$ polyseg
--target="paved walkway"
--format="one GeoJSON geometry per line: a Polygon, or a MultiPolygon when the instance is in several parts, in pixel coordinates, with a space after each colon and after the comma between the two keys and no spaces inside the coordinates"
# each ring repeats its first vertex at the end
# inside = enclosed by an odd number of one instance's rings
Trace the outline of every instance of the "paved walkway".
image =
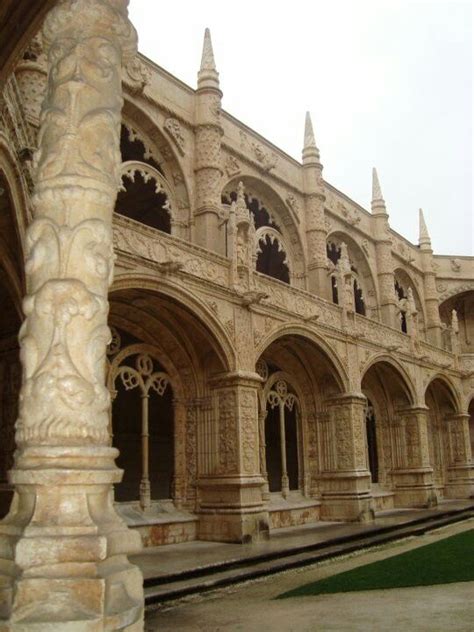
{"type": "Polygon", "coordinates": [[[214,565],[226,561],[241,560],[268,553],[282,551],[329,540],[333,538],[360,533],[368,534],[376,528],[382,526],[407,524],[416,519],[437,514],[454,509],[461,509],[473,506],[473,500],[469,501],[445,501],[436,508],[427,510],[401,509],[378,513],[375,522],[363,524],[359,523],[321,522],[296,528],[274,530],[269,541],[256,544],[231,544],[197,541],[179,544],[148,548],[138,555],[130,557],[131,561],[140,566],[145,578],[155,577],[156,578],[193,569],[214,565]]]}
{"type": "Polygon", "coordinates": [[[262,579],[186,599],[147,611],[146,632],[260,632],[265,629],[280,632],[376,632],[474,632],[474,582],[469,582],[436,586],[359,592],[294,598],[275,602],[274,597],[297,586],[424,545],[474,527],[474,518],[421,536],[385,545],[377,550],[361,551],[346,557],[302,569],[292,570],[262,579]]]}

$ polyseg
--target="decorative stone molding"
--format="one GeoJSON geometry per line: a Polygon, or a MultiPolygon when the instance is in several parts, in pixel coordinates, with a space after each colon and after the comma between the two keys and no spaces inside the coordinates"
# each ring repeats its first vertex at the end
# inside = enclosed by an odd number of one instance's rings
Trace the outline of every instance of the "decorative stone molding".
{"type": "Polygon", "coordinates": [[[164,128],[174,142],[178,149],[180,154],[184,156],[186,152],[186,143],[184,135],[180,123],[177,119],[173,118],[167,118],[164,123],[164,128]]]}
{"type": "Polygon", "coordinates": [[[138,534],[131,534],[116,515],[111,502],[112,483],[120,480],[121,473],[113,464],[118,452],[109,446],[109,395],[104,383],[104,363],[110,332],[107,326],[107,292],[113,276],[112,213],[120,177],[121,66],[136,52],[136,33],[128,20],[125,0],[62,0],[48,13],[43,26],[43,44],[48,53],[49,77],[47,97],[43,106],[35,167],[34,219],[28,228],[26,270],[28,293],[24,301],[25,320],[20,332],[23,379],[16,432],[17,452],[11,480],[16,486],[16,497],[7,520],[0,527],[1,548],[9,563],[2,563],[2,614],[6,629],[63,629],[74,618],[74,625],[141,630],[144,609],[141,572],[127,561],[126,554],[140,549],[138,534]]]}

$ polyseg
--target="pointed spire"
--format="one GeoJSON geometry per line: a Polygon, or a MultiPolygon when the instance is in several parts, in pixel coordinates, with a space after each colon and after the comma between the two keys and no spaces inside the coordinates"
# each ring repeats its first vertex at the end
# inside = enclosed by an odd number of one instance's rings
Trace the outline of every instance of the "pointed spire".
{"type": "Polygon", "coordinates": [[[217,88],[219,91],[219,75],[216,68],[210,32],[209,28],[205,28],[202,55],[200,69],[198,73],[198,88],[217,88]]]}
{"type": "Polygon", "coordinates": [[[320,154],[316,144],[310,113],[307,110],[305,120],[304,143],[302,158],[303,156],[303,165],[309,164],[314,165],[319,165],[320,170],[322,170],[322,166],[320,162],[320,154]]]}
{"type": "Polygon", "coordinates": [[[385,202],[383,197],[379,180],[377,172],[375,166],[372,171],[372,196],[371,207],[373,213],[386,213],[386,207],[385,202]]]}
{"type": "Polygon", "coordinates": [[[424,247],[431,248],[431,242],[430,238],[424,217],[422,209],[420,207],[419,212],[419,245],[422,249],[424,247]]]}
{"type": "Polygon", "coordinates": [[[316,146],[315,138],[313,128],[310,112],[308,111],[306,112],[305,123],[304,144],[304,148],[315,148],[316,146]]]}

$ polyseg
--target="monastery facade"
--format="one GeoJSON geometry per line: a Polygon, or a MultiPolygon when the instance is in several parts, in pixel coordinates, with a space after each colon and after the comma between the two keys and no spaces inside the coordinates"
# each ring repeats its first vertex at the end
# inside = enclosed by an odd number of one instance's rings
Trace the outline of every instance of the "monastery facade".
{"type": "MultiPolygon", "coordinates": [[[[67,29],[60,19],[32,41],[5,84],[0,109],[0,470],[1,500],[6,514],[14,485],[22,485],[19,472],[35,467],[38,457],[69,463],[81,446],[103,445],[79,466],[92,469],[94,459],[110,459],[111,445],[121,451],[116,463],[124,472],[121,482],[115,473],[115,509],[132,531],[134,547],[154,545],[196,540],[255,542],[270,537],[273,529],[329,520],[370,521],[381,510],[408,507],[432,507],[446,499],[468,499],[474,493],[474,282],[473,257],[434,255],[421,209],[419,242],[416,246],[392,230],[377,173],[374,169],[371,210],[364,209],[326,181],[309,113],[305,120],[302,162],[297,162],[221,108],[222,98],[210,36],[206,31],[196,90],[189,87],[143,56],[130,54],[122,73],[124,103],[121,117],[119,188],[113,216],[114,277],[108,293],[110,338],[104,324],[93,326],[86,341],[82,331],[103,307],[80,299],[87,274],[107,277],[107,249],[94,241],[103,228],[83,218],[83,192],[94,169],[103,174],[113,146],[95,138],[106,122],[81,123],[83,145],[75,146],[77,133],[40,108],[45,98],[74,118],[85,102],[61,97],[61,65],[51,44],[55,30],[67,29]],[[56,188],[73,196],[62,201],[61,218],[76,213],[84,234],[77,250],[67,229],[56,229],[48,211],[54,197],[45,184],[56,178],[56,188]],[[107,392],[95,388],[90,396],[79,382],[89,370],[83,351],[98,365],[98,384],[105,374],[107,392]],[[22,403],[16,437],[19,447],[14,476],[7,477],[14,463],[15,431],[22,374],[17,335],[20,327],[24,361],[22,403]],[[62,432],[62,405],[85,411],[80,422],[62,432]],[[49,303],[39,278],[55,261],[57,280],[49,303]],[[88,429],[99,399],[107,417],[102,435],[88,429]],[[71,260],[82,271],[69,295],[65,289],[71,260]],[[40,335],[22,314],[38,314],[44,318],[40,335]],[[53,147],[58,128],[63,140],[46,158],[41,146],[53,147]],[[30,427],[26,418],[45,412],[42,422],[30,427]],[[98,340],[108,342],[106,357],[94,349],[98,340]],[[48,89],[46,47],[54,72],[48,89]],[[78,312],[83,320],[77,330],[71,324],[78,312]],[[65,338],[72,340],[68,353],[63,352],[65,338]],[[65,183],[73,172],[75,187],[65,183]]],[[[99,80],[84,66],[90,85],[99,80]]]]}

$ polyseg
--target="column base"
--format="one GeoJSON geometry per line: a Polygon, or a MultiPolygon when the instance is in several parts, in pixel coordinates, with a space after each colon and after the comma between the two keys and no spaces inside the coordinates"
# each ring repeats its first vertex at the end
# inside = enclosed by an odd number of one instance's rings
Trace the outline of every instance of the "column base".
{"type": "Polygon", "coordinates": [[[138,533],[130,531],[117,515],[113,506],[111,484],[120,481],[122,474],[113,463],[119,451],[112,448],[32,448],[18,458],[16,467],[9,476],[16,489],[10,512],[0,524],[0,631],[90,632],[121,630],[136,632],[143,629],[143,580],[140,570],[128,561],[127,554],[141,551],[141,541],[138,533]]]}
{"type": "Polygon", "coordinates": [[[321,476],[321,519],[333,521],[348,521],[369,522],[373,520],[375,515],[373,498],[371,492],[370,483],[371,477],[369,471],[351,471],[349,472],[342,472],[326,473],[321,476]]]}
{"type": "Polygon", "coordinates": [[[438,497],[434,485],[432,468],[411,468],[413,469],[395,470],[392,474],[394,485],[393,491],[395,495],[394,501],[396,507],[406,507],[429,508],[437,506],[438,502],[438,497]]]}
{"type": "Polygon", "coordinates": [[[448,468],[448,481],[444,489],[444,494],[445,498],[456,499],[466,499],[474,497],[474,465],[468,463],[454,466],[448,468]]]}
{"type": "Polygon", "coordinates": [[[199,510],[198,539],[202,540],[239,543],[247,543],[268,540],[269,536],[269,515],[262,502],[262,486],[264,482],[261,477],[245,479],[237,477],[200,479],[199,483],[199,493],[200,497],[199,510]]]}

